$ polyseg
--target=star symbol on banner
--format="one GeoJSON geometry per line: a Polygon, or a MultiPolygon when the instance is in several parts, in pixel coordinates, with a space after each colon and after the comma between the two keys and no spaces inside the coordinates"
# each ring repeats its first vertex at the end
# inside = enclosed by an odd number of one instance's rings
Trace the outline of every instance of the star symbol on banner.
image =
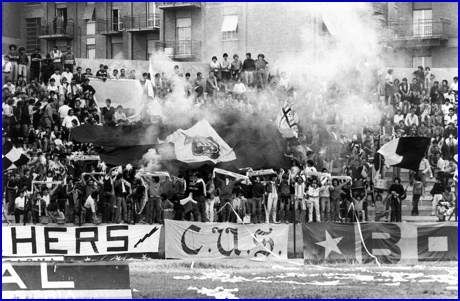
{"type": "Polygon", "coordinates": [[[142,254],[142,260],[148,260],[149,258],[148,259],[147,254],[142,254]]]}
{"type": "Polygon", "coordinates": [[[86,261],[91,261],[91,258],[87,257],[83,260],[86,261]]]}
{"type": "Polygon", "coordinates": [[[342,254],[340,250],[337,245],[341,241],[343,237],[340,237],[332,238],[328,231],[326,229],[326,236],[325,240],[321,242],[317,242],[316,244],[325,248],[325,257],[323,258],[327,258],[329,254],[333,251],[334,251],[339,254],[342,254]]]}

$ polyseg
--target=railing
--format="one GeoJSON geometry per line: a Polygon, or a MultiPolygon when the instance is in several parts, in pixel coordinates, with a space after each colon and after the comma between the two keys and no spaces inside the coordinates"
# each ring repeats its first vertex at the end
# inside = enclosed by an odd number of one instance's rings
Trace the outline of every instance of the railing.
{"type": "Polygon", "coordinates": [[[39,34],[42,36],[65,35],[68,36],[73,36],[74,32],[74,23],[72,22],[67,22],[59,21],[57,22],[41,23],[40,28],[39,34]]]}
{"type": "Polygon", "coordinates": [[[188,58],[199,58],[201,55],[201,41],[196,41],[189,40],[187,41],[168,41],[164,43],[155,43],[155,48],[163,50],[166,55],[171,57],[175,59],[188,58]]]}
{"type": "Polygon", "coordinates": [[[372,2],[372,4],[373,10],[375,14],[386,14],[387,12],[388,3],[376,2],[372,2]]]}
{"type": "Polygon", "coordinates": [[[123,23],[121,19],[115,18],[117,19],[97,19],[96,22],[96,32],[100,34],[109,33],[117,33],[123,30],[123,23]]]}
{"type": "Polygon", "coordinates": [[[158,7],[161,8],[165,8],[182,7],[186,7],[191,6],[201,8],[201,2],[157,2],[158,7]]]}
{"type": "Polygon", "coordinates": [[[123,17],[123,28],[127,30],[139,30],[146,29],[159,28],[160,26],[160,18],[159,14],[145,14],[141,15],[135,15],[127,16],[123,17]]]}
{"type": "Polygon", "coordinates": [[[421,20],[407,21],[402,21],[389,24],[391,28],[396,30],[398,39],[411,38],[428,38],[449,37],[451,34],[450,30],[450,26],[451,22],[446,19],[430,20],[432,19],[419,19],[421,20]]]}

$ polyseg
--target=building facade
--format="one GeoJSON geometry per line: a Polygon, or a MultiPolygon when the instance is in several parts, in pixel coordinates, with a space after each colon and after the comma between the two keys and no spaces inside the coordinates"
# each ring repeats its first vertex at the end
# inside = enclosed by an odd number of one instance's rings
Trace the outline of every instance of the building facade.
{"type": "Polygon", "coordinates": [[[396,3],[389,3],[390,12],[387,27],[381,39],[382,44],[388,47],[388,61],[392,62],[391,66],[402,68],[416,68],[419,66],[427,66],[437,68],[457,68],[458,64],[458,2],[394,2],[396,3]]]}
{"type": "MultiPolygon", "coordinates": [[[[297,3],[230,2],[226,3],[192,2],[16,2],[3,2],[2,19],[3,29],[2,36],[3,54],[7,53],[9,44],[25,45],[29,54],[36,47],[41,48],[42,53],[48,53],[55,44],[62,50],[71,45],[77,58],[102,59],[147,60],[157,51],[162,51],[175,61],[210,62],[213,55],[220,60],[223,53],[244,55],[248,51],[255,56],[262,52],[269,61],[279,61],[288,56],[315,58],[318,54],[316,48],[317,43],[334,43],[334,21],[305,9],[300,9],[297,3]]],[[[393,66],[404,68],[421,65],[439,68],[458,67],[457,3],[431,3],[375,2],[369,5],[386,60],[393,66]]]]}

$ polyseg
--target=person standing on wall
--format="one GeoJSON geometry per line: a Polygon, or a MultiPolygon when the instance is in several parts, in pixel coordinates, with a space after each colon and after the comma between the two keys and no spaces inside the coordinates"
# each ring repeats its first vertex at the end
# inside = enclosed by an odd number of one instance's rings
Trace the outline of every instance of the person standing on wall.
{"type": "Polygon", "coordinates": [[[27,81],[27,69],[29,61],[27,54],[25,52],[25,47],[22,47],[22,45],[19,49],[18,68],[18,76],[22,76],[25,81],[27,81]]]}
{"type": "Polygon", "coordinates": [[[11,64],[11,78],[13,83],[15,83],[17,82],[18,74],[18,66],[19,54],[17,50],[17,46],[13,44],[12,43],[9,47],[9,51],[10,50],[8,54],[11,64]]]}
{"type": "Polygon", "coordinates": [[[40,53],[40,49],[39,48],[35,48],[35,52],[31,55],[30,74],[30,81],[32,81],[32,79],[35,79],[38,83],[40,79],[40,73],[42,57],[40,53]]]}
{"type": "Polygon", "coordinates": [[[59,47],[55,45],[54,47],[53,45],[53,51],[50,52],[50,56],[53,62],[53,66],[55,69],[59,69],[59,71],[62,71],[62,62],[61,64],[62,56],[62,52],[57,48],[59,47]]]}
{"type": "Polygon", "coordinates": [[[65,53],[63,57],[64,61],[64,68],[66,68],[68,67],[70,72],[73,73],[75,64],[76,64],[75,57],[72,51],[72,47],[71,46],[67,46],[67,50],[66,55],[65,53]]]}

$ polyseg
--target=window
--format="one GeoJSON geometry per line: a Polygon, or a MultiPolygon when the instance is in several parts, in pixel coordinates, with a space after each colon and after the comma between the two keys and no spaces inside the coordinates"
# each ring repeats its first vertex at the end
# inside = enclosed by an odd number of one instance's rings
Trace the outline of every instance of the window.
{"type": "Polygon", "coordinates": [[[176,21],[176,54],[181,55],[190,55],[191,53],[191,18],[177,18],[176,21]]]}
{"type": "Polygon", "coordinates": [[[150,27],[159,27],[159,19],[156,13],[156,3],[154,2],[147,2],[147,16],[148,22],[147,26],[150,27]]]}
{"type": "Polygon", "coordinates": [[[95,45],[87,45],[87,58],[90,59],[94,59],[97,57],[95,56],[96,52],[95,45]]]}
{"type": "Polygon", "coordinates": [[[238,39],[238,34],[237,36],[238,30],[238,15],[226,15],[228,16],[224,16],[224,19],[221,30],[222,34],[222,39],[225,40],[233,40],[238,39]]]}
{"type": "Polygon", "coordinates": [[[121,31],[123,28],[122,23],[121,10],[119,9],[113,9],[112,12],[112,30],[115,31],[121,31]]]}
{"type": "Polygon", "coordinates": [[[87,31],[87,35],[94,35],[95,33],[96,27],[96,23],[94,22],[88,22],[87,24],[86,22],[87,31]]]}
{"type": "Polygon", "coordinates": [[[26,19],[26,53],[33,53],[35,50],[35,48],[40,46],[40,39],[38,38],[39,34],[40,22],[41,22],[40,18],[33,18],[31,19],[26,19]]]}
{"type": "Polygon", "coordinates": [[[413,68],[418,68],[419,66],[428,67],[432,67],[432,57],[430,56],[414,56],[413,59],[413,68]]]}
{"type": "Polygon", "coordinates": [[[413,13],[413,36],[416,37],[424,37],[431,36],[432,34],[432,10],[430,9],[427,9],[423,10],[414,10],[413,13]]]}

